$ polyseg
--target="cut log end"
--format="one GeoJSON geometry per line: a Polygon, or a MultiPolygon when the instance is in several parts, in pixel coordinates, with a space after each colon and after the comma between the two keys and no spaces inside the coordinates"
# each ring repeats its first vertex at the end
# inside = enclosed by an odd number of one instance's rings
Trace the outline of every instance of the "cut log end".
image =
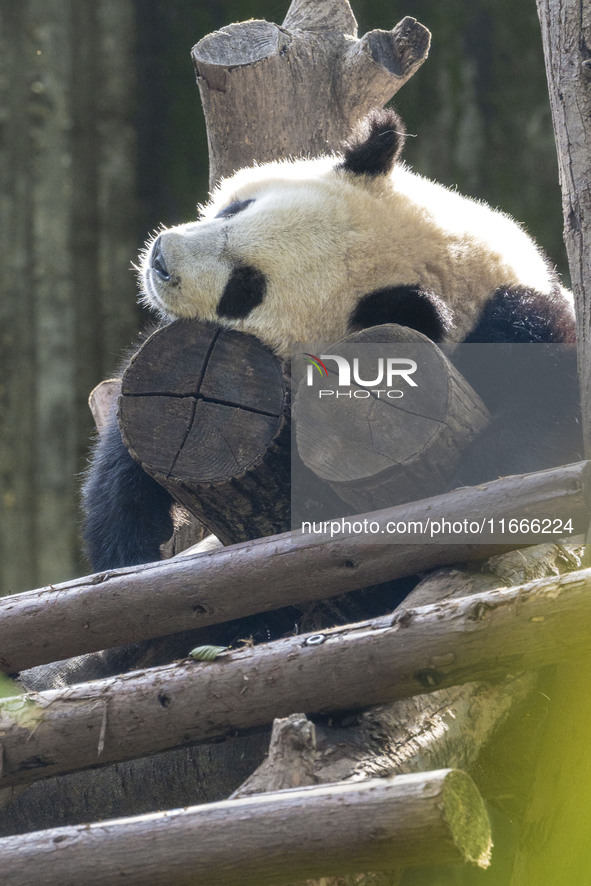
{"type": "Polygon", "coordinates": [[[297,396],[297,445],[303,463],[341,497],[359,510],[370,510],[439,493],[449,486],[460,461],[462,451],[472,442],[488,422],[488,412],[476,394],[438,348],[424,336],[413,330],[391,324],[356,332],[331,348],[331,353],[346,358],[352,367],[357,360],[357,376],[361,379],[375,379],[378,365],[383,367],[383,382],[355,382],[355,370],[350,384],[343,385],[334,373],[323,381],[325,397],[320,398],[318,388],[301,381],[297,396]],[[415,365],[411,382],[397,376],[387,383],[385,351],[408,366],[415,365]]]}
{"type": "Polygon", "coordinates": [[[360,48],[371,55],[372,59],[388,73],[396,78],[407,80],[425,60],[429,53],[431,37],[429,30],[412,18],[406,17],[391,31],[377,29],[367,33],[360,41],[360,48]]]}
{"type": "Polygon", "coordinates": [[[275,24],[261,20],[253,20],[242,23],[229,25],[208,35],[192,48],[192,57],[199,73],[203,73],[210,66],[238,68],[259,62],[279,52],[281,41],[286,38],[275,24]]]}
{"type": "Polygon", "coordinates": [[[356,39],[357,25],[348,0],[294,0],[281,27],[263,20],[230,25],[205,37],[193,48],[192,53],[207,126],[210,157],[210,186],[244,166],[291,157],[311,156],[339,150],[357,123],[371,110],[388,102],[427,57],[430,40],[429,31],[410,17],[405,18],[391,31],[373,31],[361,40],[356,39]],[[254,105],[249,97],[258,96],[254,105]]]}
{"type": "Polygon", "coordinates": [[[396,25],[392,31],[397,51],[402,60],[406,75],[417,68],[427,57],[430,49],[431,39],[431,32],[413,17],[407,16],[396,25]]]}
{"type": "Polygon", "coordinates": [[[357,33],[357,22],[348,0],[327,0],[327,2],[318,2],[318,0],[293,0],[290,6],[282,27],[288,30],[323,31],[336,31],[346,35],[355,37],[357,33]]]}
{"type": "Polygon", "coordinates": [[[467,858],[465,844],[483,862],[490,850],[490,837],[482,800],[468,776],[459,771],[441,770],[423,774],[371,780],[358,784],[337,784],[282,792],[89,825],[48,830],[0,841],[6,882],[21,886],[34,882],[43,886],[84,882],[91,886],[120,881],[123,873],[129,886],[206,883],[216,886],[266,886],[293,883],[294,878],[340,876],[431,863],[458,863],[467,858]]]}
{"type": "Polygon", "coordinates": [[[134,356],[123,378],[119,417],[123,439],[135,460],[225,543],[276,533],[289,527],[289,427],[290,411],[289,392],[280,362],[264,345],[251,336],[196,321],[179,321],[157,330],[134,356]]]}

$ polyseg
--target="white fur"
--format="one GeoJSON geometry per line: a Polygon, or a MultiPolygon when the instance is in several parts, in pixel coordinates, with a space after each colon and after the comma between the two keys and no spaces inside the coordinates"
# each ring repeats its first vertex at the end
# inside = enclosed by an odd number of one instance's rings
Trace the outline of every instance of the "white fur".
{"type": "Polygon", "coordinates": [[[406,284],[421,287],[439,294],[452,313],[451,339],[461,341],[476,323],[484,302],[501,286],[524,285],[545,294],[554,287],[557,279],[536,246],[519,225],[504,214],[420,176],[399,162],[389,176],[357,176],[336,168],[338,158],[326,157],[313,160],[282,161],[242,170],[220,184],[197,222],[170,228],[162,234],[161,247],[172,280],[164,283],[149,267],[150,243],[146,251],[142,271],[145,302],[166,316],[211,320],[256,335],[286,358],[295,342],[336,341],[347,335],[349,318],[361,296],[376,289],[406,284]],[[264,300],[243,320],[220,319],[215,311],[233,267],[250,264],[263,273],[268,283],[264,300]],[[215,214],[237,199],[255,201],[232,218],[215,218],[215,214]]]}

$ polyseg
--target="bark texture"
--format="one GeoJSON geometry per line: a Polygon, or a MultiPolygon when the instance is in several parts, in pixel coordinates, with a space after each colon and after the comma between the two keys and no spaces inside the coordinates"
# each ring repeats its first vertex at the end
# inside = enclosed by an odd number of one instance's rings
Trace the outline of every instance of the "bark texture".
{"type": "Polygon", "coordinates": [[[271,886],[290,883],[294,876],[316,876],[387,869],[393,866],[467,861],[484,868],[489,864],[491,844],[490,829],[484,805],[471,779],[462,772],[448,770],[371,780],[362,784],[330,785],[268,794],[262,797],[236,800],[76,828],[56,829],[0,841],[4,878],[13,886],[78,886],[79,882],[100,886],[122,879],[131,886],[190,886],[198,882],[214,886],[271,886]]]}
{"type": "Polygon", "coordinates": [[[373,108],[383,106],[413,74],[427,57],[430,43],[430,32],[412,17],[406,17],[392,31],[374,30],[357,40],[357,25],[348,0],[326,0],[316,3],[305,0],[293,0],[282,26],[255,20],[226,26],[202,39],[194,48],[192,53],[207,125],[210,166],[210,186],[245,165],[301,155],[316,155],[338,149],[358,121],[373,108]]]}
{"type": "MultiPolygon", "coordinates": [[[[517,886],[527,882],[542,886],[559,886],[585,882],[589,876],[591,853],[588,835],[591,818],[591,768],[588,748],[591,723],[587,699],[591,665],[589,657],[558,666],[550,691],[551,704],[532,792],[524,819],[511,884],[517,886]]],[[[591,177],[591,6],[579,0],[537,0],[543,42],[559,165],[564,217],[564,231],[577,313],[578,348],[583,428],[586,453],[591,451],[591,194],[589,186],[591,177]]]]}
{"type": "Polygon", "coordinates": [[[0,788],[68,772],[261,728],[297,709],[319,715],[334,711],[355,710],[473,681],[498,679],[585,653],[591,624],[590,569],[571,574],[422,607],[403,609],[372,621],[299,636],[240,650],[225,650],[212,662],[183,662],[118,677],[20,697],[4,702],[1,721],[3,760],[0,788]]]}
{"type": "Polygon", "coordinates": [[[591,453],[591,323],[591,193],[589,189],[591,178],[591,44],[591,9],[588,4],[574,0],[536,0],[541,26],[558,158],[564,220],[564,234],[576,307],[580,382],[585,452],[591,453]]]}
{"type": "Polygon", "coordinates": [[[588,488],[589,462],[585,462],[561,468],[508,478],[469,488],[351,519],[345,531],[315,535],[294,532],[248,542],[221,550],[120,570],[17,595],[0,601],[0,622],[3,634],[0,667],[9,673],[86,652],[206,626],[284,606],[304,604],[390,580],[416,574],[417,568],[427,569],[458,562],[479,560],[516,546],[523,535],[504,533],[505,545],[488,541],[475,545],[473,535],[459,541],[442,533],[443,542],[416,544],[417,530],[408,532],[411,543],[372,543],[363,529],[364,521],[385,530],[389,524],[414,526],[466,520],[466,513],[476,522],[505,519],[507,527],[511,518],[552,518],[562,527],[570,518],[576,531],[583,531],[589,521],[588,488]]]}

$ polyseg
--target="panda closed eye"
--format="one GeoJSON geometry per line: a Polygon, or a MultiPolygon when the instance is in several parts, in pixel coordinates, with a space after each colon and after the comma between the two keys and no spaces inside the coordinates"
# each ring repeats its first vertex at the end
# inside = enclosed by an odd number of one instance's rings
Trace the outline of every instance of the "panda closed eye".
{"type": "Polygon", "coordinates": [[[241,201],[239,200],[234,201],[225,207],[216,214],[215,218],[230,218],[241,212],[254,202],[253,198],[241,201]]]}

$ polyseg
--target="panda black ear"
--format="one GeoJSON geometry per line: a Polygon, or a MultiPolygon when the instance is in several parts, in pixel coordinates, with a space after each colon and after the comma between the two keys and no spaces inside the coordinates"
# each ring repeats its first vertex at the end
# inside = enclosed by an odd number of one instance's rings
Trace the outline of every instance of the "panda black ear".
{"type": "Polygon", "coordinates": [[[398,114],[390,108],[371,112],[362,122],[352,137],[343,147],[343,161],[336,167],[357,175],[379,176],[388,174],[401,153],[405,138],[405,128],[398,114]]]}

